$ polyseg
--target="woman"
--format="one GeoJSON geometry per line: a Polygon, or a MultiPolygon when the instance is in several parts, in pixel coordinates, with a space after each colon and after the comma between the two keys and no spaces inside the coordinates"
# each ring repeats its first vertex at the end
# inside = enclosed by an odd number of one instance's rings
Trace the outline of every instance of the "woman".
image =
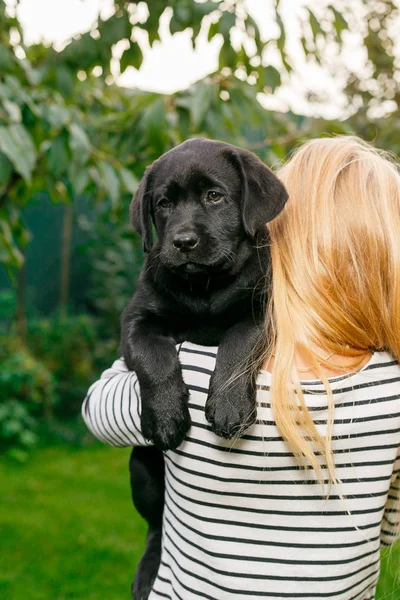
{"type": "MultiPolygon", "coordinates": [[[[390,160],[355,137],[313,140],[303,145],[278,174],[287,187],[290,199],[282,213],[269,225],[273,275],[263,344],[260,353],[257,399],[257,422],[233,443],[216,437],[209,428],[204,415],[209,379],[214,367],[217,349],[182,343],[179,353],[185,379],[191,391],[190,406],[193,425],[179,449],[165,453],[166,477],[162,562],[149,599],[169,598],[174,600],[244,598],[324,598],[373,600],[379,573],[379,548],[394,543],[399,525],[400,467],[400,289],[400,176],[390,160]]],[[[113,446],[146,444],[140,432],[140,396],[135,376],[119,359],[91,388],[83,406],[83,417],[95,436],[113,446]]]]}

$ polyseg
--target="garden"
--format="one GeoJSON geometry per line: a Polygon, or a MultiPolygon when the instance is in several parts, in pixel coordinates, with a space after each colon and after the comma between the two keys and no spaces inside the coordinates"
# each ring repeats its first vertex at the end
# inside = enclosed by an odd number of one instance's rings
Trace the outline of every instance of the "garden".
{"type": "MultiPolygon", "coordinates": [[[[280,1],[270,1],[271,28],[267,31],[252,15],[251,6],[240,0],[115,1],[111,16],[96,19],[90,30],[75,36],[61,48],[45,42],[26,44],[17,0],[0,2],[0,476],[2,487],[0,502],[0,594],[5,600],[118,600],[129,597],[130,583],[144,546],[146,527],[131,505],[128,470],[129,449],[110,449],[93,440],[80,418],[80,408],[88,388],[119,355],[120,315],[135,290],[135,282],[143,262],[141,241],[129,222],[129,204],[147,165],[169,149],[190,137],[216,138],[253,151],[270,166],[277,167],[300,141],[324,135],[352,132],[400,157],[400,59],[396,45],[400,11],[393,0],[359,0],[359,8],[338,0],[304,3],[297,15],[298,49],[304,62],[321,67],[341,84],[341,111],[335,119],[322,118],[320,107],[330,101],[326,93],[303,90],[311,110],[304,116],[282,101],[282,111],[268,104],[286,87],[298,83],[290,30],[280,1]],[[149,49],[159,44],[163,34],[159,19],[167,19],[170,35],[190,30],[193,47],[216,40],[218,59],[213,73],[170,95],[119,85],[120,76],[131,69],[139,70],[149,49]],[[356,38],[364,65],[356,68],[345,58],[356,38]]],[[[377,599],[400,600],[400,547],[385,550],[377,599]]]]}

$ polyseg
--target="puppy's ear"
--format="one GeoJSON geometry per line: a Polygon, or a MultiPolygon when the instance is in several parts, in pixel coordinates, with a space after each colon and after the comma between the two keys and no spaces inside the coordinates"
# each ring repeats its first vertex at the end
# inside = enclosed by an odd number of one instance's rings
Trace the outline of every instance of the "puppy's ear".
{"type": "Polygon", "coordinates": [[[152,200],[152,196],[150,188],[150,179],[151,167],[148,167],[133,198],[130,208],[130,214],[131,222],[135,230],[141,235],[142,239],[143,249],[145,253],[149,252],[153,245],[152,222],[152,208],[151,204],[152,200]]]}
{"type": "Polygon", "coordinates": [[[241,178],[242,184],[242,213],[244,226],[247,233],[252,237],[268,222],[275,218],[283,208],[288,197],[285,187],[269,168],[255,155],[245,150],[238,149],[232,153],[231,158],[241,178]]]}

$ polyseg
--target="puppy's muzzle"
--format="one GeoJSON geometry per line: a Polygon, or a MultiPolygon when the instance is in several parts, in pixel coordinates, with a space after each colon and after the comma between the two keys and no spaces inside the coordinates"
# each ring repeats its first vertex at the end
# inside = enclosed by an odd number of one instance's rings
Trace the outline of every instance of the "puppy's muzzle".
{"type": "Polygon", "coordinates": [[[198,245],[199,241],[199,236],[193,231],[188,231],[186,232],[178,233],[174,236],[173,241],[173,246],[178,250],[183,253],[187,253],[191,251],[198,245]]]}

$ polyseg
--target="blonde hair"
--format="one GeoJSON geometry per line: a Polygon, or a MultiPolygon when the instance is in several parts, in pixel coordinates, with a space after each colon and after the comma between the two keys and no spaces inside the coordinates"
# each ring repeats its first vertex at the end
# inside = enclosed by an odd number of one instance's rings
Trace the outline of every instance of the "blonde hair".
{"type": "Polygon", "coordinates": [[[267,315],[266,330],[268,346],[262,358],[274,355],[271,389],[271,402],[277,426],[302,465],[314,468],[318,480],[323,483],[321,459],[325,459],[330,483],[336,482],[331,444],[334,404],[331,388],[320,366],[338,368],[312,351],[314,345],[339,355],[354,357],[354,369],[368,351],[385,349],[400,360],[400,178],[397,167],[387,154],[377,150],[356,137],[339,136],[309,141],[300,147],[277,174],[288,190],[289,199],[282,213],[268,225],[271,243],[272,265],[272,287],[267,315]],[[306,354],[325,387],[328,397],[328,423],[325,437],[319,433],[307,408],[295,364],[295,349],[300,349],[306,354]]]}

